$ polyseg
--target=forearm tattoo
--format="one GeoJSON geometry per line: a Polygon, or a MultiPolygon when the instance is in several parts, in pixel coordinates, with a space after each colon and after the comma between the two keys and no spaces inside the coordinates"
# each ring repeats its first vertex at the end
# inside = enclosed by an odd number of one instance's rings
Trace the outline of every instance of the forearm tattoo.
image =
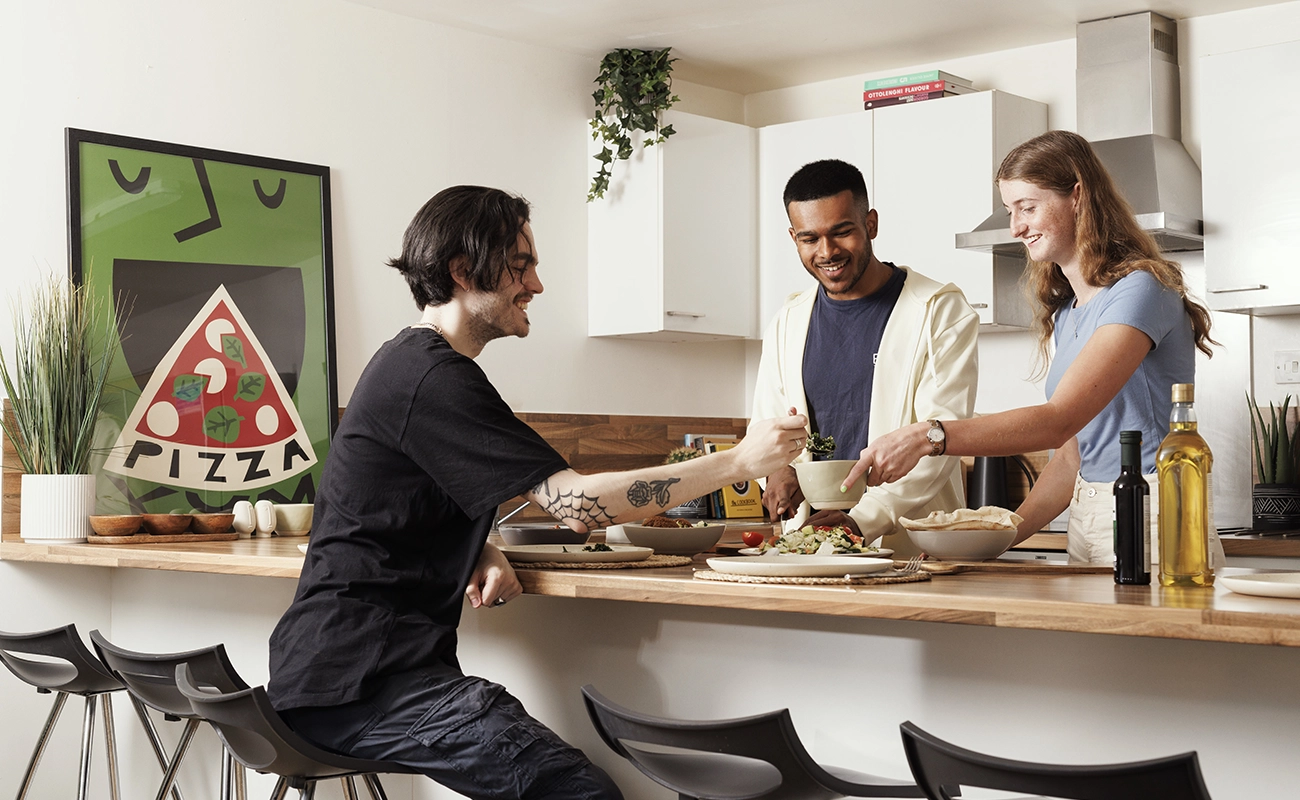
{"type": "Polygon", "coordinates": [[[571,519],[581,522],[590,529],[605,526],[613,522],[614,517],[601,503],[599,497],[588,497],[585,493],[557,492],[552,490],[547,479],[533,489],[533,493],[543,500],[542,509],[558,520],[571,519]]]}
{"type": "Polygon", "coordinates": [[[648,482],[644,481],[635,481],[629,488],[627,497],[632,506],[639,508],[647,505],[653,500],[657,505],[666,507],[671,505],[671,495],[669,489],[671,485],[681,481],[675,477],[668,479],[648,482]]]}

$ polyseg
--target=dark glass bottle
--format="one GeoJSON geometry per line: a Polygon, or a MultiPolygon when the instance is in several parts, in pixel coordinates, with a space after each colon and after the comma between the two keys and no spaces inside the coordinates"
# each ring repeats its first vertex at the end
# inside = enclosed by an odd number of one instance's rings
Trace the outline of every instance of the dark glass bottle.
{"type": "Polygon", "coordinates": [[[1142,473],[1141,456],[1141,431],[1121,431],[1120,436],[1121,458],[1121,472],[1114,484],[1115,514],[1114,527],[1114,579],[1117,584],[1150,585],[1150,488],[1142,473]]]}

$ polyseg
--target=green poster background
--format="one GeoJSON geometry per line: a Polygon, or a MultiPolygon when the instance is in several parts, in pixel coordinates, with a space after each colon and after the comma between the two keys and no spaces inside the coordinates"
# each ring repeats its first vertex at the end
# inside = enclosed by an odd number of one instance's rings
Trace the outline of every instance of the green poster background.
{"type": "Polygon", "coordinates": [[[73,277],[110,305],[120,298],[130,310],[119,323],[120,340],[115,342],[109,385],[96,434],[99,513],[152,512],[228,509],[237,499],[312,502],[337,421],[337,393],[334,364],[328,167],[318,166],[72,129],[67,129],[70,237],[73,277]],[[235,480],[220,488],[171,485],[106,472],[104,461],[140,397],[160,351],[165,351],[209,298],[216,281],[244,295],[251,332],[267,350],[290,341],[301,358],[276,361],[277,372],[285,381],[316,456],[316,464],[275,484],[250,489],[235,480]]]}

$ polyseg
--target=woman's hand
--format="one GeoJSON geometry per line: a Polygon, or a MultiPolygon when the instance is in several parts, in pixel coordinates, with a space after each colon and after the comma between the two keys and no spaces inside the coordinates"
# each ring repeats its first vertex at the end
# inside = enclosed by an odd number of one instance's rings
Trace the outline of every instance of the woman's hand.
{"type": "Polygon", "coordinates": [[[502,605],[521,594],[523,590],[511,565],[502,553],[493,544],[485,544],[465,592],[472,607],[476,608],[502,605]]]}
{"type": "Polygon", "coordinates": [[[734,453],[746,479],[770,475],[787,466],[803,451],[806,440],[807,418],[803,415],[794,414],[781,418],[762,420],[752,425],[746,435],[735,448],[728,452],[734,453]]]}
{"type": "Polygon", "coordinates": [[[930,426],[926,421],[905,426],[878,438],[869,446],[861,451],[860,458],[850,471],[841,487],[841,491],[845,491],[860,477],[865,476],[865,485],[876,486],[898,480],[908,474],[932,449],[926,435],[930,426]]]}

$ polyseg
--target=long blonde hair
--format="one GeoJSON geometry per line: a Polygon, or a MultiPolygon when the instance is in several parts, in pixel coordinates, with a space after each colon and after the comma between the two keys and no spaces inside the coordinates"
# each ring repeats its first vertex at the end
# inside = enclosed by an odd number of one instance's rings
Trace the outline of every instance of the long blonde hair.
{"type": "MultiPolygon", "coordinates": [[[[1091,286],[1108,287],[1129,273],[1140,270],[1148,272],[1165,287],[1178,293],[1190,318],[1196,347],[1210,357],[1210,344],[1220,344],[1210,337],[1211,320],[1208,310],[1188,296],[1180,265],[1163,257],[1153,237],[1138,226],[1132,209],[1119,191],[1087,140],[1070,131],[1053,130],[1020,144],[1005,157],[998,170],[995,181],[1019,180],[1068,197],[1077,184],[1079,191],[1075,228],[1075,243],[1083,279],[1091,286]]],[[[1035,327],[1039,335],[1039,351],[1045,363],[1054,328],[1055,312],[1074,298],[1073,290],[1059,265],[1053,262],[1037,262],[1027,257],[1026,292],[1038,302],[1035,312],[1035,327]]]]}

